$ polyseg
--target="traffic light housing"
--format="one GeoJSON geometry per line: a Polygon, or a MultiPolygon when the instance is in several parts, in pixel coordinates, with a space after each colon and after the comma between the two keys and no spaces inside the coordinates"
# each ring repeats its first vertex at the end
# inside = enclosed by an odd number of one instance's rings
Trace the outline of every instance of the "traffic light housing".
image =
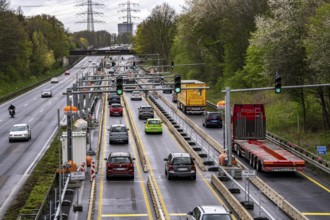
{"type": "Polygon", "coordinates": [[[123,93],[123,78],[120,76],[119,75],[116,79],[116,91],[117,95],[122,95],[123,93]]]}
{"type": "Polygon", "coordinates": [[[171,64],[171,68],[174,68],[174,62],[172,60],[171,64]]]}
{"type": "Polygon", "coordinates": [[[276,94],[280,94],[281,92],[281,76],[277,74],[276,73],[275,80],[275,92],[276,94]]]}
{"type": "Polygon", "coordinates": [[[180,93],[181,91],[181,76],[179,75],[175,75],[174,78],[174,89],[176,93],[180,93]]]}
{"type": "Polygon", "coordinates": [[[112,66],[114,67],[115,66],[115,62],[112,62],[112,66]]]}
{"type": "Polygon", "coordinates": [[[135,60],[133,63],[133,67],[137,66],[136,65],[135,60]]]}

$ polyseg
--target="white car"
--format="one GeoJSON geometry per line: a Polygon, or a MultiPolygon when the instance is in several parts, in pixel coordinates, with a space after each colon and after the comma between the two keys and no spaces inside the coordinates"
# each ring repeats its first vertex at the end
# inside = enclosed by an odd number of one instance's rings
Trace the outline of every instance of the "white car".
{"type": "Polygon", "coordinates": [[[131,100],[142,100],[142,96],[140,91],[133,91],[133,92],[131,96],[131,100]]]}
{"type": "Polygon", "coordinates": [[[29,141],[27,140],[31,139],[31,132],[30,128],[28,124],[15,124],[13,126],[9,132],[9,142],[12,142],[18,140],[24,140],[29,141]]]}
{"type": "Polygon", "coordinates": [[[192,211],[191,211],[187,213],[187,220],[200,220],[215,219],[228,220],[232,220],[231,216],[231,212],[229,212],[221,205],[203,205],[195,207],[192,211]]]}
{"type": "Polygon", "coordinates": [[[48,97],[52,97],[52,90],[50,89],[43,89],[41,93],[41,98],[48,97]]]}
{"type": "Polygon", "coordinates": [[[51,80],[51,83],[58,83],[59,82],[57,77],[53,77],[51,80]]]}

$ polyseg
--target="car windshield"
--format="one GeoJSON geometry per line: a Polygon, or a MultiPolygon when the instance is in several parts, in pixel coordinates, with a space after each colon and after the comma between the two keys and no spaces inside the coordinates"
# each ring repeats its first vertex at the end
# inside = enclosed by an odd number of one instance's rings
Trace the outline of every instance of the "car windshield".
{"type": "Polygon", "coordinates": [[[15,126],[10,130],[13,131],[23,131],[27,130],[26,126],[15,126]]]}
{"type": "Polygon", "coordinates": [[[129,157],[122,156],[119,156],[115,157],[111,157],[110,159],[110,163],[131,163],[131,161],[129,157]]]}
{"type": "Polygon", "coordinates": [[[218,113],[210,113],[208,117],[210,119],[221,119],[220,114],[218,113]]]}
{"type": "Polygon", "coordinates": [[[202,220],[231,220],[231,219],[230,215],[226,214],[206,214],[208,215],[203,215],[203,216],[202,220]]]}
{"type": "Polygon", "coordinates": [[[148,124],[152,124],[157,125],[161,123],[159,120],[150,120],[149,119],[148,124]]]}
{"type": "Polygon", "coordinates": [[[126,132],[126,128],[122,126],[115,126],[117,127],[112,127],[111,131],[114,132],[126,132]]]}
{"type": "Polygon", "coordinates": [[[153,109],[150,107],[141,107],[140,109],[143,111],[151,111],[153,109]]]}
{"type": "Polygon", "coordinates": [[[114,108],[120,108],[122,106],[118,104],[112,104],[111,107],[114,108]]]}
{"type": "Polygon", "coordinates": [[[191,165],[192,163],[192,162],[191,158],[187,157],[176,157],[178,158],[174,158],[173,161],[173,165],[191,165]]]}

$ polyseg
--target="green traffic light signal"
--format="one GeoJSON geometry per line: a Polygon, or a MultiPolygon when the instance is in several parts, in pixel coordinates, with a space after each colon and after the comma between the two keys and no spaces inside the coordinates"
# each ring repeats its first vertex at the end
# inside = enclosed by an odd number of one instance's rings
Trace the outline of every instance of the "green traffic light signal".
{"type": "Polygon", "coordinates": [[[123,93],[123,80],[121,76],[118,76],[116,79],[116,91],[117,95],[122,95],[123,93]]]}
{"type": "Polygon", "coordinates": [[[275,77],[275,92],[276,94],[280,94],[281,92],[281,76],[277,74],[275,77]]]}
{"type": "Polygon", "coordinates": [[[179,75],[175,75],[174,78],[174,90],[176,93],[180,93],[181,91],[181,76],[179,75]]]}

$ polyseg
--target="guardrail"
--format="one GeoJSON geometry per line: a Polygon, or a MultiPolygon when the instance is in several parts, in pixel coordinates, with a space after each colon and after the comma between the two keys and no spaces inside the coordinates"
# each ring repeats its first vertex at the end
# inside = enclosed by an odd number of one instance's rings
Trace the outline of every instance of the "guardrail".
{"type": "MultiPolygon", "coordinates": [[[[150,194],[154,208],[155,212],[156,215],[158,220],[167,220],[166,216],[165,218],[165,213],[164,213],[162,205],[158,197],[158,193],[156,187],[155,187],[153,178],[150,176],[148,176],[147,183],[147,184],[150,194]]],[[[168,219],[169,220],[169,217],[168,219]]]]}
{"type": "Polygon", "coordinates": [[[133,136],[135,140],[135,144],[136,142],[138,152],[141,165],[145,174],[146,173],[148,172],[148,168],[147,165],[144,151],[142,147],[142,142],[139,135],[138,134],[138,129],[135,124],[136,123],[131,123],[131,121],[133,121],[134,120],[131,111],[126,110],[128,109],[128,105],[125,96],[122,96],[122,99],[124,104],[124,108],[126,111],[127,115],[128,115],[131,126],[131,127],[133,130],[133,136]]]}
{"type": "MultiPolygon", "coordinates": [[[[292,153],[308,162],[308,163],[313,165],[320,169],[328,174],[330,174],[330,162],[325,160],[319,160],[317,155],[310,152],[305,149],[282,138],[270,132],[266,131],[267,139],[281,146],[292,153]]],[[[213,103],[207,101],[207,105],[212,108],[217,109],[217,106],[213,103]]]]}

